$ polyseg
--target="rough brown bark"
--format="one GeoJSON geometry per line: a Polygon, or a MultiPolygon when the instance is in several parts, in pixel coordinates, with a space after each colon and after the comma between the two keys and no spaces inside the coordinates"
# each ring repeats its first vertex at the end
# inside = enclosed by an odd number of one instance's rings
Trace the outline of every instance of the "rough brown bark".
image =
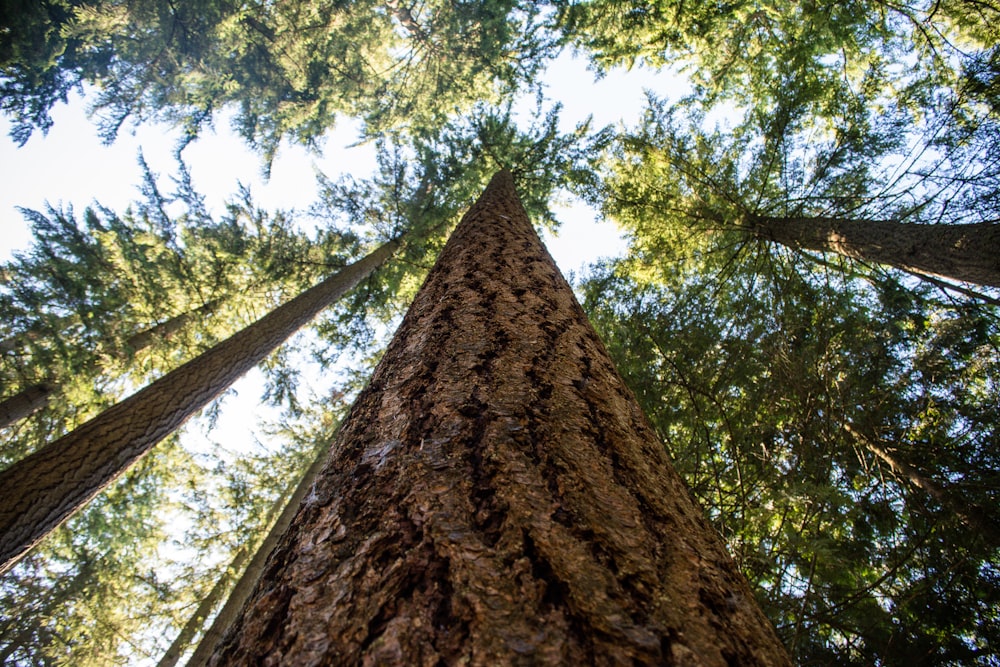
{"type": "Polygon", "coordinates": [[[221,609],[200,641],[198,646],[187,663],[185,667],[203,667],[207,663],[224,632],[232,623],[248,599],[264,568],[267,557],[290,526],[302,501],[308,492],[326,461],[330,449],[326,446],[304,475],[276,521],[259,547],[221,609]]]}
{"type": "Polygon", "coordinates": [[[1000,287],[1000,223],[955,224],[918,224],[879,220],[855,220],[819,217],[793,218],[758,216],[750,219],[746,224],[754,235],[794,248],[836,253],[871,263],[890,265],[907,271],[987,286],[1000,287]]]}
{"type": "Polygon", "coordinates": [[[243,613],[212,657],[211,665],[436,665],[579,664],[788,665],[790,660],[722,544],[693,501],[521,207],[508,172],[499,173],[455,231],[338,436],[328,462],[290,529],[280,541],[243,613]]]}
{"type": "Polygon", "coordinates": [[[67,434],[0,473],[0,574],[8,570],[23,554],[85,504],[194,413],[201,409],[270,353],[321,310],[328,306],[380,266],[397,249],[399,241],[391,241],[361,260],[349,266],[194,359],[181,366],[67,434]]]}

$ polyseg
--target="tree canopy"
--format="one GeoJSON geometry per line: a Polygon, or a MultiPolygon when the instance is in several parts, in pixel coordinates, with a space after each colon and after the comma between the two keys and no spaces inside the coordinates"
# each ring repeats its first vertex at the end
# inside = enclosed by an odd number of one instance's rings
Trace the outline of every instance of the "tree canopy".
{"type": "MultiPolygon", "coordinates": [[[[179,128],[177,177],[170,189],[142,162],[141,194],[127,210],[63,205],[25,211],[33,244],[0,264],[0,458],[7,467],[390,238],[406,239],[398,255],[264,363],[259,389],[271,415],[258,443],[196,443],[198,427],[187,427],[158,448],[0,580],[0,655],[5,664],[123,664],[160,658],[219,580],[231,586],[239,574],[225,571],[266,532],[286,493],[326,443],[459,218],[498,168],[511,170],[534,225],[554,231],[567,224],[557,201],[578,197],[624,236],[627,250],[574,278],[584,308],[685,481],[723,538],[797,664],[1000,664],[1000,290],[990,277],[1000,270],[1000,5],[995,0],[693,3],[640,0],[298,2],[9,0],[0,4],[0,98],[16,144],[52,127],[54,105],[83,96],[102,138],[112,142],[126,123],[169,122],[179,128]],[[268,171],[281,147],[295,142],[320,152],[335,125],[351,119],[378,156],[375,173],[318,174],[317,198],[285,211],[263,211],[245,186],[219,211],[210,210],[183,160],[188,146],[226,116],[268,171]],[[673,72],[690,82],[684,92],[650,90],[633,123],[609,127],[562,122],[558,88],[541,81],[555,58],[584,57],[597,77],[630,77],[640,71],[673,72]]],[[[225,408],[225,397],[196,422],[207,431],[225,408]]]]}

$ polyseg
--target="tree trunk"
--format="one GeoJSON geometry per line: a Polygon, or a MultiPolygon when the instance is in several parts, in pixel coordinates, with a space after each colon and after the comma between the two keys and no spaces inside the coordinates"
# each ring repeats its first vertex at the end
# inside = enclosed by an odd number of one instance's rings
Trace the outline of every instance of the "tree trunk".
{"type": "Polygon", "coordinates": [[[988,542],[996,547],[1000,547],[1000,528],[983,508],[977,505],[965,502],[940,486],[933,480],[925,476],[918,470],[892,453],[885,447],[853,427],[850,423],[844,423],[843,428],[873,454],[887,464],[898,477],[905,480],[914,487],[926,493],[943,507],[951,512],[969,528],[976,531],[988,542]]]}
{"type": "Polygon", "coordinates": [[[325,463],[329,450],[329,443],[316,458],[299,483],[280,515],[255,553],[252,559],[223,606],[202,638],[185,667],[204,667],[224,632],[232,623],[245,604],[264,569],[267,557],[290,526],[302,501],[305,497],[325,463]]]}
{"type": "Polygon", "coordinates": [[[950,224],[919,224],[877,220],[853,220],[818,217],[793,218],[756,216],[748,219],[747,226],[755,236],[780,243],[791,248],[837,253],[866,262],[889,265],[911,272],[1000,288],[1000,223],[950,224]]]}
{"type": "Polygon", "coordinates": [[[25,552],[85,504],[193,414],[205,406],[317,314],[373,272],[394,252],[401,242],[394,240],[315,286],[209,350],[181,366],[67,434],[0,473],[0,574],[7,571],[25,552]]]}
{"type": "Polygon", "coordinates": [[[193,310],[187,311],[137,333],[133,334],[126,339],[126,347],[133,352],[141,351],[151,346],[159,339],[168,340],[175,334],[187,326],[196,319],[211,314],[218,309],[223,302],[223,299],[214,299],[193,310]]]}
{"type": "MultiPolygon", "coordinates": [[[[238,611],[263,567],[262,550],[268,552],[273,548],[277,538],[272,536],[281,534],[286,530],[302,498],[318,472],[324,460],[324,455],[330,450],[328,445],[317,454],[295,489],[288,488],[268,509],[264,524],[269,529],[265,539],[254,549],[255,540],[248,541],[238,548],[228,566],[205,597],[201,601],[158,663],[156,667],[174,667],[195,638],[201,631],[206,619],[210,616],[225,594],[230,591],[230,586],[235,577],[239,577],[236,587],[232,590],[222,611],[218,615],[199,646],[203,645],[228,608],[235,604],[238,611]],[[239,598],[241,587],[244,591],[243,598],[234,602],[234,598],[239,598]],[[279,516],[273,525],[267,526],[275,516],[279,516]],[[249,584],[245,583],[247,579],[253,579],[249,584]]],[[[198,650],[187,663],[187,667],[195,666],[198,650]]],[[[215,636],[213,644],[219,637],[215,636]]]]}
{"type": "Polygon", "coordinates": [[[510,172],[500,172],[455,231],[338,436],[329,460],[290,528],[271,555],[251,599],[212,657],[211,665],[664,664],[708,665],[791,664],[784,650],[717,535],[702,516],[528,220],[514,190],[510,172]]]}
{"type": "Polygon", "coordinates": [[[207,619],[224,596],[233,580],[244,568],[252,552],[249,545],[242,545],[237,550],[226,569],[222,572],[211,589],[199,603],[158,663],[156,667],[174,667],[199,633],[207,619]]]}
{"type": "MultiPolygon", "coordinates": [[[[0,354],[6,354],[32,342],[42,339],[47,335],[51,335],[51,328],[40,329],[36,328],[12,335],[7,338],[0,340],[0,354]]],[[[71,315],[69,316],[53,318],[51,319],[58,326],[67,326],[72,323],[80,321],[78,315],[71,315]]]]}
{"type": "Polygon", "coordinates": [[[16,394],[0,401],[0,428],[5,428],[17,422],[30,416],[45,407],[57,389],[57,385],[51,382],[43,382],[28,386],[16,394]]]}
{"type": "MultiPolygon", "coordinates": [[[[0,428],[4,428],[30,416],[48,405],[52,398],[62,391],[55,379],[30,386],[18,393],[0,402],[0,428]]],[[[210,313],[218,307],[221,301],[214,300],[194,310],[180,314],[145,330],[135,333],[126,340],[126,347],[134,353],[151,346],[158,338],[168,339],[198,316],[210,313]]],[[[96,371],[101,364],[95,359],[89,364],[84,372],[96,371]]]]}

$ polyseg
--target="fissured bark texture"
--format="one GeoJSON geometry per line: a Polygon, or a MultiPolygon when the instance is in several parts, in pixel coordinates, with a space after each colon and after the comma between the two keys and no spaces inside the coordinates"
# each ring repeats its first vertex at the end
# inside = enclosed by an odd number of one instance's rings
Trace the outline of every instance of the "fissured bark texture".
{"type": "Polygon", "coordinates": [[[325,466],[292,525],[273,552],[246,609],[215,652],[211,664],[310,665],[529,665],[676,664],[680,665],[789,664],[787,656],[740,574],[691,498],[521,207],[509,173],[499,173],[454,233],[345,424],[325,466]]]}

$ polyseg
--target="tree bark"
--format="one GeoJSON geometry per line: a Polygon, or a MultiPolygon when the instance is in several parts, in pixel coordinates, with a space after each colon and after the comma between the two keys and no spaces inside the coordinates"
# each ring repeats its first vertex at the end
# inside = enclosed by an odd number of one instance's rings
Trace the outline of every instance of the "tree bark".
{"type": "Polygon", "coordinates": [[[400,24],[413,38],[420,42],[427,42],[427,33],[416,20],[412,13],[411,9],[402,5],[400,0],[386,0],[385,5],[400,24]]]}
{"type": "Polygon", "coordinates": [[[325,463],[329,450],[329,444],[316,458],[301,480],[276,521],[259,547],[223,606],[200,641],[198,646],[187,663],[185,667],[204,667],[207,663],[224,632],[232,623],[245,604],[264,569],[267,557],[290,526],[302,501],[312,486],[317,476],[325,463]]]}
{"type": "Polygon", "coordinates": [[[987,222],[970,224],[918,224],[879,220],[857,220],[817,217],[785,217],[753,216],[747,222],[747,227],[755,236],[793,248],[836,253],[866,262],[888,265],[911,272],[1000,288],[1000,224],[987,222]]]}
{"type": "Polygon", "coordinates": [[[789,665],[789,659],[738,570],[670,464],[664,450],[528,220],[507,171],[499,173],[455,231],[338,436],[329,460],[290,528],[271,555],[251,599],[212,657],[211,665],[279,664],[290,665],[584,664],[789,665]]]}
{"type": "Polygon", "coordinates": [[[229,387],[238,378],[252,368],[313,317],[369,275],[395,251],[401,241],[393,240],[288,302],[241,331],[110,408],[63,437],[0,472],[0,574],[9,570],[21,556],[147,453],[158,442],[229,387]]]}

